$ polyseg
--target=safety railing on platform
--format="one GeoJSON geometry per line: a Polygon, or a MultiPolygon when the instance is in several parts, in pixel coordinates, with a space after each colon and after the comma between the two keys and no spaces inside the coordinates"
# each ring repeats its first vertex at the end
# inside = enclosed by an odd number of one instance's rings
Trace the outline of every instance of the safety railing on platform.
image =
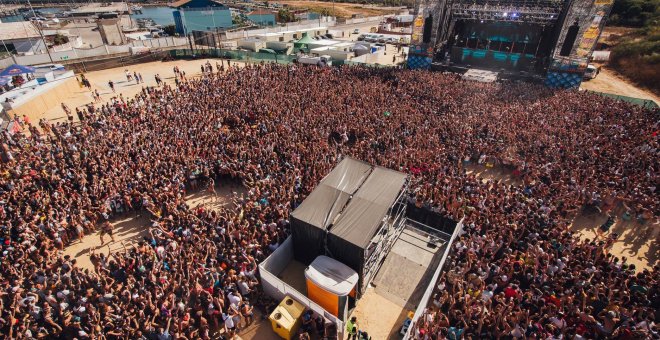
{"type": "Polygon", "coordinates": [[[277,300],[281,300],[286,296],[290,296],[311,310],[329,320],[336,325],[339,339],[343,339],[344,324],[342,320],[331,314],[321,306],[310,299],[303,293],[292,287],[281,279],[274,273],[281,273],[293,258],[293,242],[291,237],[289,236],[268,258],[259,264],[259,273],[264,291],[264,293],[277,300]]]}
{"type": "Polygon", "coordinates": [[[449,240],[440,262],[419,304],[403,338],[404,340],[415,339],[414,332],[415,325],[423,315],[434,291],[439,277],[444,268],[445,263],[449,254],[453,248],[453,244],[455,240],[462,231],[464,218],[458,222],[458,223],[449,240]]]}

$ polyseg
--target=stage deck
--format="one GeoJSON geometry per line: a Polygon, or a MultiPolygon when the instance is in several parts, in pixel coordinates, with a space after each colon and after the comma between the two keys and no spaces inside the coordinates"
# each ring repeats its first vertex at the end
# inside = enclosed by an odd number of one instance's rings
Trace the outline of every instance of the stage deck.
{"type": "Polygon", "coordinates": [[[394,339],[398,337],[399,330],[408,313],[415,310],[425,291],[441,258],[446,246],[446,241],[440,238],[440,234],[432,236],[435,247],[429,247],[429,235],[411,226],[406,226],[399,238],[395,242],[392,249],[385,259],[374,280],[358,302],[351,315],[358,317],[358,324],[368,332],[373,339],[394,339]]]}
{"type": "Polygon", "coordinates": [[[376,293],[404,308],[413,309],[417,306],[439,262],[445,246],[445,241],[439,240],[435,242],[435,248],[429,246],[428,236],[415,229],[406,228],[394,245],[384,262],[372,284],[375,288],[376,293]]]}
{"type": "Polygon", "coordinates": [[[495,82],[497,79],[499,73],[491,71],[486,70],[476,69],[470,69],[465,73],[463,75],[463,79],[467,80],[471,80],[481,82],[495,82]]]}

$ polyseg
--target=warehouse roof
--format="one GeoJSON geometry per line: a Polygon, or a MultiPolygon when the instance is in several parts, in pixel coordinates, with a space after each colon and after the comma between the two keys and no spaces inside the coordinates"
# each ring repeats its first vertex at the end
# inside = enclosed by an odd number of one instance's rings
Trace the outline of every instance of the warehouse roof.
{"type": "Polygon", "coordinates": [[[14,22],[0,23],[0,40],[16,40],[32,38],[40,38],[39,32],[35,26],[31,22],[25,21],[20,22],[14,22]]]}

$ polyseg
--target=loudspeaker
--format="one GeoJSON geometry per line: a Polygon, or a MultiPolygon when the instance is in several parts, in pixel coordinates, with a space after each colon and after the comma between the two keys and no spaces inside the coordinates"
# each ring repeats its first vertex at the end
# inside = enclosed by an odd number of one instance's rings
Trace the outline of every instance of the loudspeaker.
{"type": "Polygon", "coordinates": [[[423,33],[423,43],[429,43],[431,38],[432,29],[433,23],[433,19],[432,15],[429,15],[425,20],[424,24],[423,33]]]}
{"type": "Polygon", "coordinates": [[[577,20],[576,20],[574,24],[570,26],[568,30],[563,44],[560,52],[560,56],[569,56],[571,52],[579,31],[579,26],[577,20]]]}

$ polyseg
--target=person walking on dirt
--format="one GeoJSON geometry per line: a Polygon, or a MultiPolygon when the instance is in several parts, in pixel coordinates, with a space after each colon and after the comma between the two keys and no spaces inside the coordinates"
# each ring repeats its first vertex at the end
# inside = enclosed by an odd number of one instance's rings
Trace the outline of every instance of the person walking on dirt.
{"type": "Polygon", "coordinates": [[[105,220],[102,224],[101,226],[101,230],[100,235],[101,245],[105,244],[103,238],[105,234],[106,234],[110,235],[112,242],[116,242],[113,233],[113,227],[109,221],[105,220]]]}

